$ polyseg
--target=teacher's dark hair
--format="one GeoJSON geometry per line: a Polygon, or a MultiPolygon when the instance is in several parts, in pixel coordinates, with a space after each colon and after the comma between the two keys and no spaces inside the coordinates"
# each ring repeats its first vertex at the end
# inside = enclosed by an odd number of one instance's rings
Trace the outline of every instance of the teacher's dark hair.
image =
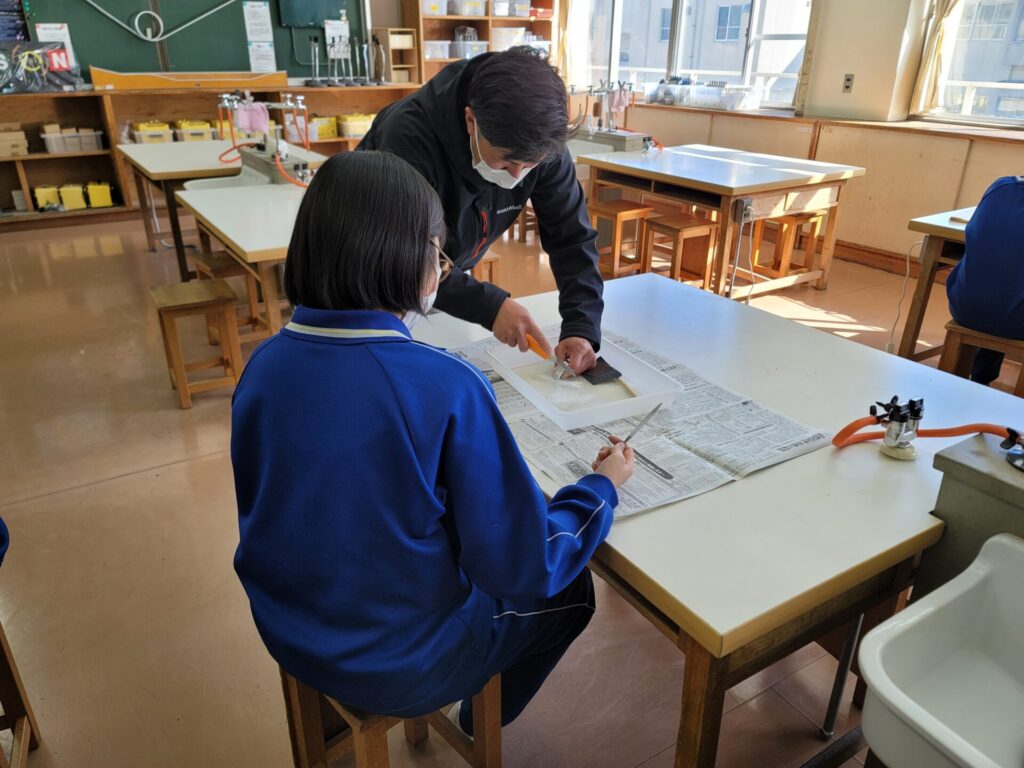
{"type": "Polygon", "coordinates": [[[476,67],[469,86],[467,101],[479,125],[480,132],[493,146],[508,150],[505,159],[516,162],[539,163],[562,153],[568,140],[575,134],[578,126],[569,126],[567,90],[557,70],[539,50],[526,46],[517,46],[506,51],[489,54],[476,67]]]}
{"type": "Polygon", "coordinates": [[[317,172],[300,205],[287,254],[283,286],[291,304],[330,310],[381,310],[399,314],[420,310],[425,280],[432,275],[438,254],[430,239],[444,240],[445,232],[442,203],[432,186],[408,163],[396,155],[377,151],[339,153],[329,158],[317,172]]]}

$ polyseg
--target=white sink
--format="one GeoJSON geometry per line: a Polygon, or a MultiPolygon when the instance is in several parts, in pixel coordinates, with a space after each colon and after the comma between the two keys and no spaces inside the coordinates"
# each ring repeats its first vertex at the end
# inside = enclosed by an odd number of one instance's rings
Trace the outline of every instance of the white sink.
{"type": "Polygon", "coordinates": [[[1022,768],[1024,764],[1024,540],[1003,533],[987,541],[975,561],[964,572],[873,630],[864,638],[859,655],[860,668],[869,688],[862,719],[864,735],[873,752],[890,768],[1022,768]]]}

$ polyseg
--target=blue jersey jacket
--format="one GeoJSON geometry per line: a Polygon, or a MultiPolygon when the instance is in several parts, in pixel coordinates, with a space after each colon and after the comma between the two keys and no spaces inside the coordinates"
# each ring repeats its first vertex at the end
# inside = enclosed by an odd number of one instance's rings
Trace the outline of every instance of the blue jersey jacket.
{"type": "Polygon", "coordinates": [[[298,307],[289,326],[255,350],[233,398],[231,447],[241,531],[234,565],[248,596],[258,630],[274,658],[293,676],[353,706],[380,713],[440,706],[457,679],[477,676],[488,647],[497,600],[535,600],[557,594],[578,575],[609,531],[618,495],[608,478],[592,474],[558,492],[549,504],[532,477],[497,406],[490,384],[479,370],[444,351],[412,341],[403,322],[388,313],[366,311],[325,311],[298,307]]]}
{"type": "Polygon", "coordinates": [[[1009,338],[1024,338],[1024,177],[1011,177],[998,178],[984,194],[966,228],[966,249],[964,257],[953,269],[946,284],[951,314],[957,322],[976,331],[1009,338]]]}

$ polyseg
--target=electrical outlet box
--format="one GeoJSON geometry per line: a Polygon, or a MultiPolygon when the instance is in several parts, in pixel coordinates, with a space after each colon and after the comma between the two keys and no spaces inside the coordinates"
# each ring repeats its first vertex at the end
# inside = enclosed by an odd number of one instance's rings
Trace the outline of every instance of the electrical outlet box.
{"type": "Polygon", "coordinates": [[[854,74],[844,74],[842,92],[845,93],[851,93],[853,88],[854,78],[854,74]]]}
{"type": "Polygon", "coordinates": [[[747,207],[752,206],[753,201],[752,198],[746,197],[736,199],[733,204],[733,218],[737,221],[743,221],[746,217],[746,211],[747,207]]]}

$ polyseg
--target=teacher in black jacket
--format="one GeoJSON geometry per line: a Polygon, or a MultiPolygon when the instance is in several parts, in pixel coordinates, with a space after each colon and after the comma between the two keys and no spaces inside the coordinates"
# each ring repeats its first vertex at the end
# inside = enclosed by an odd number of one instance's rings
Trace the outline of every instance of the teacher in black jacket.
{"type": "Polygon", "coordinates": [[[593,367],[600,342],[603,285],[598,267],[595,230],[590,226],[585,199],[566,145],[574,130],[569,124],[566,89],[556,70],[532,48],[516,48],[450,64],[415,93],[380,111],[359,148],[391,151],[412,164],[437,190],[444,206],[448,235],[446,250],[457,267],[439,288],[435,306],[446,313],[490,328],[500,341],[527,351],[527,332],[547,348],[547,343],[527,310],[497,285],[475,281],[468,271],[514,222],[529,199],[533,204],[542,245],[547,253],[560,295],[561,333],[555,353],[578,373],[593,367]]]}

